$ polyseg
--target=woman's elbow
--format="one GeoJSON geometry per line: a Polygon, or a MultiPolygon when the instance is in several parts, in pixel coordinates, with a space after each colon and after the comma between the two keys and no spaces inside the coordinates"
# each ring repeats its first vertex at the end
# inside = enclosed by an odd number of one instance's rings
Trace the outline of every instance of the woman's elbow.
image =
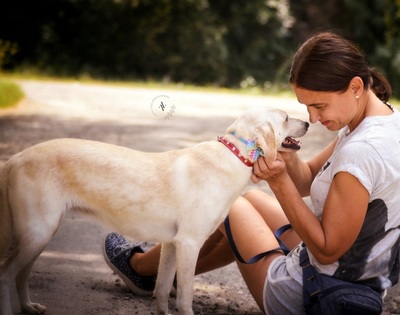
{"type": "Polygon", "coordinates": [[[315,259],[316,259],[319,264],[324,265],[329,265],[335,263],[340,257],[337,253],[319,252],[314,254],[313,255],[315,259]]]}

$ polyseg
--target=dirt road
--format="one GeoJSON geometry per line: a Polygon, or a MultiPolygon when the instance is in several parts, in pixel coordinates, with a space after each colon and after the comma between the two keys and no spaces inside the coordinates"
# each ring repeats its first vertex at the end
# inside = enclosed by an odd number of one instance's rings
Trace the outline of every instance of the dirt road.
{"type": "MultiPolygon", "coordinates": [[[[215,140],[244,109],[255,105],[265,105],[282,108],[293,116],[304,119],[308,117],[304,107],[298,104],[295,99],[289,99],[233,94],[121,87],[98,85],[28,81],[19,81],[27,97],[17,108],[0,112],[0,166],[12,155],[29,146],[45,140],[64,137],[82,138],[103,141],[141,150],[154,152],[187,147],[201,141],[215,140]]],[[[154,314],[155,306],[153,298],[134,297],[104,263],[101,252],[102,242],[108,231],[98,224],[76,215],[68,214],[58,232],[34,265],[30,284],[32,299],[48,306],[48,314],[56,315],[121,314],[154,314]]],[[[231,265],[224,268],[196,277],[195,286],[194,310],[196,314],[261,314],[243,282],[235,265],[231,265]]],[[[307,159],[324,146],[334,136],[318,125],[313,125],[303,140],[302,157],[307,159]]],[[[399,290],[396,286],[389,294],[385,314],[400,314],[399,299],[399,290]]],[[[20,311],[13,291],[13,307],[15,312],[20,311]]],[[[268,188],[264,182],[256,187],[268,192],[268,188]]],[[[175,299],[171,299],[171,314],[175,299]]]]}

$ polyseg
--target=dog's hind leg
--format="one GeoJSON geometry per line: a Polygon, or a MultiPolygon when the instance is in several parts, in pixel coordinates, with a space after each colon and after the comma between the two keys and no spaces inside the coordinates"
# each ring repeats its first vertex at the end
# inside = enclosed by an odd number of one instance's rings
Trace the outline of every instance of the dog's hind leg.
{"type": "MultiPolygon", "coordinates": [[[[54,208],[42,203],[43,205],[42,210],[47,209],[47,212],[50,213],[48,209],[53,209],[53,217],[47,217],[45,222],[43,217],[34,216],[26,217],[26,223],[24,220],[20,221],[16,225],[17,244],[17,254],[10,264],[9,267],[13,274],[16,275],[16,285],[22,313],[41,314],[46,311],[46,307],[40,304],[31,302],[29,291],[29,277],[33,264],[42,252],[57,230],[60,223],[63,217],[64,213],[63,211],[56,211],[54,210],[61,207],[55,203],[51,204],[54,208]]],[[[35,213],[34,211],[25,213],[35,213]]]]}
{"type": "MultiPolygon", "coordinates": [[[[20,305],[22,313],[37,314],[41,314],[46,311],[46,307],[38,303],[33,303],[31,300],[29,290],[29,277],[33,264],[42,252],[56,231],[63,216],[63,212],[61,211],[49,219],[48,216],[46,222],[43,217],[36,216],[25,216],[26,220],[20,220],[15,224],[16,242],[16,255],[11,261],[8,266],[8,270],[15,278],[16,286],[19,298],[20,305]]],[[[35,213],[34,211],[24,213],[35,213]]],[[[46,206],[41,209],[48,209],[46,206]]],[[[53,210],[53,214],[57,213],[53,210]]]]}
{"type": "Polygon", "coordinates": [[[39,250],[28,248],[28,250],[24,250],[18,253],[8,264],[5,270],[2,270],[3,274],[0,281],[0,294],[1,300],[0,315],[7,315],[12,314],[10,299],[10,294],[9,290],[12,282],[15,279],[18,294],[22,313],[37,314],[41,314],[46,311],[46,307],[37,303],[32,303],[30,299],[29,290],[29,275],[34,262],[43,248],[39,250]]]}
{"type": "Polygon", "coordinates": [[[16,282],[17,290],[20,302],[20,305],[22,313],[35,314],[41,314],[45,312],[47,308],[39,303],[33,303],[30,298],[29,289],[29,276],[33,265],[35,261],[38,256],[36,256],[33,260],[24,267],[18,274],[16,278],[16,282]]]}
{"type": "Polygon", "coordinates": [[[11,277],[7,274],[5,274],[1,276],[0,281],[0,315],[10,315],[14,314],[12,312],[10,296],[10,286],[12,281],[12,277],[11,277]]]}
{"type": "Polygon", "coordinates": [[[35,261],[45,247],[52,235],[47,233],[40,238],[34,237],[29,228],[29,226],[25,226],[28,237],[16,241],[17,244],[8,258],[10,259],[4,262],[5,268],[2,272],[0,280],[0,294],[1,300],[0,311],[0,315],[8,315],[12,314],[9,289],[12,282],[15,279],[21,310],[22,313],[37,314],[41,314],[46,311],[46,307],[40,304],[31,302],[29,291],[29,278],[30,272],[35,261]]]}
{"type": "Polygon", "coordinates": [[[29,289],[29,277],[33,264],[40,254],[51,237],[47,237],[39,242],[37,238],[33,241],[21,240],[18,246],[18,253],[9,264],[7,270],[5,271],[7,276],[10,280],[15,278],[16,287],[18,294],[21,310],[22,313],[35,314],[41,314],[46,311],[46,307],[38,303],[33,303],[30,298],[29,289]]]}
{"type": "Polygon", "coordinates": [[[158,272],[156,285],[155,289],[154,294],[156,298],[157,310],[157,315],[168,315],[168,302],[169,294],[171,290],[176,270],[176,249],[174,243],[163,243],[162,246],[161,254],[158,272]]]}
{"type": "Polygon", "coordinates": [[[12,210],[13,216],[14,237],[15,241],[13,250],[14,254],[10,257],[7,269],[9,274],[12,274],[15,278],[21,309],[23,313],[39,314],[44,313],[46,309],[45,306],[32,302],[30,298],[29,289],[29,278],[30,272],[35,261],[42,252],[57,230],[61,221],[65,214],[66,210],[66,199],[60,197],[62,194],[49,185],[39,185],[21,177],[21,183],[17,182],[9,190],[9,203],[12,210]]]}

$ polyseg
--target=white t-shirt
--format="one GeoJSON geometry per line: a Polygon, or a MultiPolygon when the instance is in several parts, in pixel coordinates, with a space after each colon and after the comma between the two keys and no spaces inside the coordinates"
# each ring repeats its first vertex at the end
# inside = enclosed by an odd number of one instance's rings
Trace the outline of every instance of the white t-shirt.
{"type": "MultiPolygon", "coordinates": [[[[338,135],[339,139],[332,155],[316,177],[313,182],[310,193],[315,215],[321,218],[326,198],[333,178],[339,172],[347,172],[356,177],[369,193],[369,203],[367,213],[361,231],[352,247],[335,263],[328,265],[320,265],[309,251],[310,262],[321,272],[348,281],[358,281],[378,290],[384,290],[397,283],[399,275],[400,225],[400,113],[394,108],[394,114],[387,116],[378,116],[366,117],[356,129],[350,133],[348,127],[343,128],[338,135]]],[[[302,274],[298,258],[300,248],[298,247],[289,254],[287,258],[288,271],[296,280],[301,281],[302,274]]]]}

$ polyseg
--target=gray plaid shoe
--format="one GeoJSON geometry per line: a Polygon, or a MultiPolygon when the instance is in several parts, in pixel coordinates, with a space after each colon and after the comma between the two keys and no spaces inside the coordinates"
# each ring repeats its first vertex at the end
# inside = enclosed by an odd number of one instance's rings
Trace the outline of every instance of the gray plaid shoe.
{"type": "Polygon", "coordinates": [[[152,295],[155,287],[156,277],[141,276],[135,272],[130,265],[129,260],[136,252],[142,253],[144,252],[140,244],[137,245],[131,244],[123,237],[116,233],[109,233],[105,240],[103,250],[104,258],[109,267],[122,279],[131,291],[135,294],[143,296],[148,296],[152,295]]]}

